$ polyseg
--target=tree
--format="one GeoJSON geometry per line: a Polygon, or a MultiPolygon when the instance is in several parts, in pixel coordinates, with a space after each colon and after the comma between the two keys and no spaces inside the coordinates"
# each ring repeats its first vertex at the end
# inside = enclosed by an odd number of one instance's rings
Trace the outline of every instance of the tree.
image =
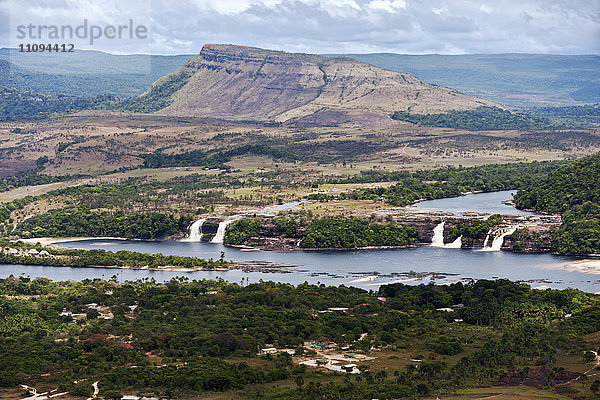
{"type": "Polygon", "coordinates": [[[114,390],[109,390],[105,392],[104,393],[104,398],[107,400],[119,400],[123,397],[122,396],[118,391],[114,390]]]}

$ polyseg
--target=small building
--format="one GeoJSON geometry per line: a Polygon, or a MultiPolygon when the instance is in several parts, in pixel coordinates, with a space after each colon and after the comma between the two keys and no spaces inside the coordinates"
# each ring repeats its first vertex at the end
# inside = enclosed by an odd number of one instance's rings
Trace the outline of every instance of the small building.
{"type": "Polygon", "coordinates": [[[263,355],[268,354],[273,354],[277,353],[277,349],[273,347],[269,347],[271,348],[264,348],[260,350],[259,354],[263,355]]]}

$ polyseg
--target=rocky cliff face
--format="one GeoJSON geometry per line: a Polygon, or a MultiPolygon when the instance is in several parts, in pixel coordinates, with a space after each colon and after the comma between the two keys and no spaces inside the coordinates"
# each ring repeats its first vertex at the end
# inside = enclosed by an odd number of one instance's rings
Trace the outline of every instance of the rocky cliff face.
{"type": "Polygon", "coordinates": [[[542,253],[551,252],[552,238],[553,230],[558,228],[558,225],[547,224],[545,225],[540,225],[519,229],[511,235],[507,237],[503,245],[503,249],[519,253],[542,253]]]}
{"type": "Polygon", "coordinates": [[[315,55],[287,53],[243,46],[206,44],[197,57],[192,58],[180,69],[156,82],[145,96],[164,107],[158,112],[171,115],[206,116],[233,119],[283,122],[302,126],[335,125],[349,123],[375,125],[397,123],[388,117],[393,111],[404,110],[420,113],[470,109],[485,105],[494,106],[493,102],[465,95],[451,89],[428,84],[411,75],[385,70],[348,58],[326,58],[315,55]]]}
{"type": "MultiPolygon", "coordinates": [[[[524,226],[511,234],[505,236],[500,250],[508,251],[530,253],[551,252],[552,231],[560,225],[560,216],[549,216],[504,216],[501,224],[492,228],[492,234],[488,246],[490,246],[493,239],[498,234],[497,229],[524,226]]],[[[442,213],[417,211],[401,213],[386,217],[382,216],[376,217],[373,222],[384,223],[392,221],[417,228],[419,235],[418,241],[413,245],[420,246],[431,245],[434,234],[434,230],[442,221],[446,221],[444,228],[444,243],[448,244],[454,241],[455,237],[450,236],[451,228],[459,223],[466,223],[483,217],[478,215],[467,215],[459,216],[442,213]]],[[[257,248],[264,250],[298,250],[306,227],[298,229],[294,237],[286,237],[281,229],[274,224],[273,217],[264,217],[258,231],[242,245],[257,248]]],[[[480,249],[484,247],[485,235],[471,240],[464,240],[462,248],[469,249],[480,249]]],[[[209,227],[206,232],[203,227],[203,232],[207,233],[213,227],[209,227]]],[[[208,219],[205,225],[213,223],[208,219]]]]}

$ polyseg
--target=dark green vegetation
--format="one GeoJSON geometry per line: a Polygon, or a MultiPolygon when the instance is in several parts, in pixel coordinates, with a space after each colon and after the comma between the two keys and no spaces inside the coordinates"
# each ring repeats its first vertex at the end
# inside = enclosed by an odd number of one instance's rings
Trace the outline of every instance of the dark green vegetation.
{"type": "Polygon", "coordinates": [[[246,217],[238,220],[227,226],[223,243],[233,245],[251,245],[256,244],[250,239],[262,229],[266,235],[275,235],[280,237],[300,239],[299,245],[303,248],[349,249],[373,246],[408,246],[414,244],[418,239],[418,232],[416,228],[390,222],[386,223],[379,223],[361,218],[340,216],[316,218],[311,212],[300,211],[296,212],[281,213],[273,219],[256,217],[246,217]],[[269,226],[272,222],[274,227],[269,226]]]}
{"type": "Polygon", "coordinates": [[[140,268],[163,268],[167,266],[199,269],[198,268],[210,269],[223,268],[229,264],[221,260],[205,260],[200,258],[171,255],[141,253],[121,250],[116,252],[107,251],[99,249],[90,250],[68,249],[44,248],[50,254],[36,255],[26,254],[32,249],[39,251],[45,250],[39,244],[34,246],[18,242],[9,242],[5,239],[0,239],[0,246],[3,250],[0,254],[0,263],[12,264],[43,265],[66,267],[93,267],[98,266],[140,268]],[[9,248],[16,249],[18,253],[14,254],[4,251],[9,248]]]}
{"type": "Polygon", "coordinates": [[[9,88],[48,94],[61,94],[78,97],[92,97],[100,95],[110,94],[123,98],[139,95],[146,91],[154,81],[182,66],[192,56],[188,55],[167,56],[133,55],[114,55],[97,51],[81,50],[68,54],[68,62],[65,62],[65,54],[33,53],[19,53],[18,50],[0,49],[0,87],[9,88]]]}
{"type": "Polygon", "coordinates": [[[562,167],[542,178],[532,183],[515,195],[515,203],[520,208],[550,213],[563,213],[563,223],[554,237],[553,246],[556,251],[563,254],[585,254],[600,253],[600,153],[573,162],[562,167]]]}
{"type": "Polygon", "coordinates": [[[600,297],[574,290],[532,290],[527,286],[504,281],[480,281],[469,284],[406,286],[399,284],[383,286],[378,293],[354,288],[279,284],[268,282],[242,286],[225,282],[172,280],[163,284],[147,281],[125,282],[93,280],[56,283],[48,280],[10,277],[0,280],[0,387],[14,387],[22,383],[39,388],[70,390],[73,395],[88,396],[93,381],[99,381],[100,395],[117,399],[122,394],[155,394],[171,398],[210,396],[211,392],[230,391],[231,398],[272,399],[331,399],[410,398],[448,394],[461,387],[518,384],[546,387],[549,395],[565,388],[585,399],[588,392],[577,392],[582,387],[566,383],[594,365],[586,364],[585,351],[598,349],[585,335],[600,330],[600,297]],[[369,353],[376,359],[366,362],[356,361],[363,373],[352,377],[298,365],[299,358],[287,354],[257,356],[257,350],[268,345],[291,348],[301,353],[305,341],[334,342],[339,346],[351,346],[351,352],[368,354],[371,347],[382,350],[369,353]],[[330,307],[347,307],[347,312],[315,313],[330,307]],[[463,303],[451,313],[435,309],[463,303]],[[409,358],[424,359],[417,367],[409,358]],[[377,296],[386,296],[387,302],[379,301],[377,296]],[[463,319],[464,323],[453,323],[455,318],[463,319]]]}
{"type": "Polygon", "coordinates": [[[136,97],[124,102],[121,107],[127,110],[138,112],[154,112],[169,106],[172,102],[172,95],[174,94],[186,84],[195,71],[191,68],[184,66],[171,74],[161,78],[148,89],[145,93],[140,96],[136,97]]]}
{"type": "MultiPolygon", "coordinates": [[[[313,136],[306,134],[299,134],[290,139],[272,138],[263,135],[250,133],[246,135],[254,143],[230,148],[219,148],[207,151],[197,150],[175,154],[168,154],[158,151],[154,153],[140,155],[144,160],[144,167],[153,168],[195,166],[201,166],[214,168],[231,169],[225,163],[231,161],[234,157],[246,155],[268,156],[277,161],[294,162],[298,161],[311,162],[344,162],[348,159],[382,150],[384,146],[377,143],[361,143],[354,141],[328,141],[317,143],[307,143],[313,136]]],[[[229,134],[234,137],[242,135],[229,134]]]]}
{"type": "Polygon", "coordinates": [[[492,227],[501,223],[502,221],[502,216],[498,214],[494,214],[483,220],[473,220],[469,222],[457,222],[450,220],[450,222],[454,222],[456,224],[449,230],[449,240],[453,241],[462,235],[462,242],[465,247],[469,247],[473,246],[473,240],[483,240],[492,227]]]}
{"type": "Polygon", "coordinates": [[[429,83],[455,88],[469,94],[487,98],[509,106],[520,106],[569,105],[574,103],[596,103],[600,101],[600,55],[580,55],[574,56],[531,54],[444,55],[363,54],[347,55],[379,67],[400,72],[408,72],[429,83]]]}
{"type": "Polygon", "coordinates": [[[572,106],[556,107],[536,107],[527,111],[536,115],[553,119],[564,121],[570,125],[577,124],[581,125],[600,124],[600,104],[572,106]]]}
{"type": "Polygon", "coordinates": [[[25,171],[9,177],[0,178],[0,192],[6,191],[16,187],[35,185],[39,185],[79,178],[80,176],[53,176],[39,173],[29,170],[30,171],[25,171]]]}
{"type": "Polygon", "coordinates": [[[340,182],[355,182],[396,181],[396,184],[387,188],[376,188],[362,189],[349,194],[350,198],[365,199],[382,199],[391,204],[404,206],[422,199],[433,199],[458,196],[466,192],[479,191],[487,192],[523,188],[560,166],[563,162],[535,162],[531,163],[498,164],[467,168],[461,167],[457,168],[451,167],[411,172],[405,171],[393,172],[371,171],[361,172],[361,175],[340,182]]]}
{"type": "Polygon", "coordinates": [[[258,218],[245,217],[234,222],[227,226],[224,238],[224,243],[231,245],[239,245],[243,244],[253,235],[258,232],[261,225],[262,220],[258,218]]]}
{"type": "Polygon", "coordinates": [[[358,248],[372,246],[406,246],[414,243],[418,238],[418,232],[416,228],[392,223],[385,224],[371,223],[367,220],[351,217],[336,216],[332,217],[315,218],[309,224],[300,244],[302,248],[358,248]]]}
{"type": "Polygon", "coordinates": [[[473,110],[458,111],[454,110],[447,113],[435,114],[415,114],[403,111],[397,111],[391,115],[392,119],[409,122],[424,126],[453,128],[454,129],[479,130],[527,130],[550,129],[559,127],[548,119],[520,113],[515,113],[495,107],[482,107],[473,110]]]}
{"type": "Polygon", "coordinates": [[[114,236],[147,239],[159,238],[170,235],[178,231],[185,232],[192,215],[198,211],[210,210],[210,202],[216,199],[227,201],[222,192],[211,189],[219,184],[205,177],[190,177],[159,183],[138,183],[134,180],[118,185],[85,185],[56,190],[39,196],[29,196],[0,205],[0,224],[6,224],[0,231],[0,236],[16,233],[31,237],[52,236],[56,237],[75,236],[114,236]],[[58,200],[64,203],[61,207],[33,217],[18,225],[15,231],[7,231],[8,223],[12,222],[11,213],[20,210],[34,202],[58,200]],[[174,202],[173,198],[189,196],[195,197],[184,204],[174,202]],[[177,208],[175,203],[183,207],[177,208]]]}
{"type": "MultiPolygon", "coordinates": [[[[144,93],[153,82],[180,67],[190,56],[185,55],[171,56],[130,55],[121,56],[95,51],[78,50],[68,55],[69,61],[65,63],[64,54],[34,53],[20,54],[18,50],[0,49],[0,121],[21,118],[38,118],[53,113],[69,112],[87,109],[114,109],[147,112],[156,111],[153,107],[141,109],[135,99],[120,102],[121,100],[144,93]]],[[[155,103],[155,96],[150,89],[148,97],[155,103]]]]}
{"type": "Polygon", "coordinates": [[[143,214],[139,213],[125,215],[119,211],[114,212],[106,211],[91,211],[89,207],[81,206],[72,206],[59,209],[51,210],[46,213],[34,216],[21,223],[12,233],[24,237],[83,237],[87,236],[100,237],[115,237],[149,239],[158,239],[171,235],[180,230],[184,230],[188,221],[184,220],[178,221],[172,214],[154,213],[143,214]]]}
{"type": "Polygon", "coordinates": [[[101,95],[91,98],[39,93],[20,91],[16,89],[8,89],[0,87],[0,121],[9,121],[21,118],[41,118],[49,115],[53,113],[62,113],[88,109],[109,108],[119,100],[111,95],[101,95]]]}
{"type": "MultiPolygon", "coordinates": [[[[8,223],[12,222],[11,213],[17,210],[23,209],[24,207],[35,199],[33,196],[25,196],[27,197],[20,198],[4,204],[0,204],[0,224],[4,225],[8,223]]],[[[1,235],[0,236],[4,236],[6,233],[5,226],[1,226],[2,229],[0,231],[1,235]]]]}

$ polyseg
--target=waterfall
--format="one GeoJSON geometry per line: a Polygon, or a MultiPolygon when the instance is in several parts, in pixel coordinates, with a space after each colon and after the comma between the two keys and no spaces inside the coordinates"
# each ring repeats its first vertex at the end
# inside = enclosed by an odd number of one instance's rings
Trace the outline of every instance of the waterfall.
{"type": "Polygon", "coordinates": [[[433,230],[433,235],[432,239],[431,246],[436,247],[444,247],[444,231],[445,221],[442,221],[441,223],[436,226],[433,230]]]}
{"type": "Polygon", "coordinates": [[[491,247],[491,251],[500,251],[502,246],[504,242],[504,238],[509,235],[513,234],[517,228],[516,226],[513,226],[502,232],[499,236],[495,237],[492,243],[491,247]]]}
{"type": "Polygon", "coordinates": [[[460,236],[451,243],[444,244],[444,233],[445,222],[444,220],[433,229],[434,236],[433,234],[431,245],[429,245],[433,247],[448,248],[460,249],[462,246],[462,236],[460,236]]]}
{"type": "Polygon", "coordinates": [[[228,220],[224,220],[219,223],[217,231],[215,235],[211,241],[211,243],[223,243],[224,238],[226,229],[228,225],[235,221],[235,219],[230,219],[228,220]]]}
{"type": "Polygon", "coordinates": [[[202,232],[202,225],[204,224],[205,220],[206,219],[200,219],[196,221],[195,221],[190,225],[188,238],[187,238],[182,241],[197,242],[201,241],[203,235],[202,232]]]}
{"type": "Polygon", "coordinates": [[[456,240],[451,243],[444,245],[445,248],[454,248],[458,249],[462,248],[462,235],[456,239],[456,240]]]}
{"type": "Polygon", "coordinates": [[[487,234],[483,244],[483,248],[488,247],[489,239],[490,239],[490,235],[491,229],[487,234]]]}
{"type": "Polygon", "coordinates": [[[510,226],[505,228],[502,228],[496,231],[491,244],[489,244],[489,241],[486,237],[486,241],[484,242],[484,246],[480,251],[500,251],[504,242],[505,237],[514,233],[519,226],[510,226]]]}

